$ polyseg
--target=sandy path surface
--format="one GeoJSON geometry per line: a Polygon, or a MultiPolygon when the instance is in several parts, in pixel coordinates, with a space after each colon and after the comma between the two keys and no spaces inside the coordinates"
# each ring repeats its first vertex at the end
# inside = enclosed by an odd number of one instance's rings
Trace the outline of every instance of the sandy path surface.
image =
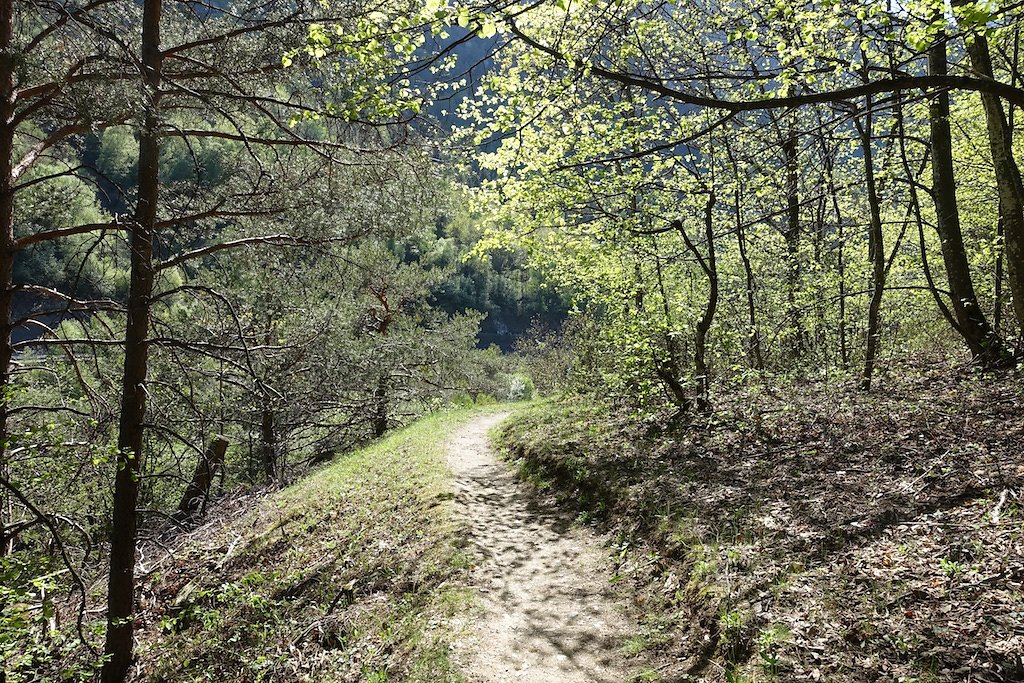
{"type": "Polygon", "coordinates": [[[454,435],[448,447],[448,462],[455,476],[456,504],[469,521],[470,544],[478,560],[471,578],[484,610],[466,630],[466,638],[455,646],[455,661],[470,683],[625,683],[632,674],[620,651],[625,640],[633,631],[607,580],[608,557],[598,538],[587,530],[570,528],[571,520],[531,496],[502,463],[498,462],[488,443],[487,432],[507,415],[496,414],[479,417],[454,435]]]}

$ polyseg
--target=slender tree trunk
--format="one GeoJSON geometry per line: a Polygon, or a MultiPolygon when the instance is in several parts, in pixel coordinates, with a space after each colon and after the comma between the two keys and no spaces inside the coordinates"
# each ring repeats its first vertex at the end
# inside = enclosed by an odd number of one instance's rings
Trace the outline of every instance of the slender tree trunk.
{"type": "MultiPolygon", "coordinates": [[[[14,0],[0,0],[0,475],[6,476],[9,404],[11,391],[10,374],[13,353],[11,336],[12,326],[12,279],[15,255],[13,215],[14,209],[13,164],[15,126],[13,120],[15,112],[14,93],[14,74],[17,58],[13,44],[14,0]]],[[[5,499],[0,499],[0,556],[7,554],[10,544],[7,531],[7,507],[5,499]]]]}
{"type": "Polygon", "coordinates": [[[885,261],[884,238],[873,163],[873,118],[871,97],[867,97],[865,103],[866,112],[863,125],[859,126],[869,208],[870,220],[869,243],[869,258],[872,264],[871,293],[869,302],[865,361],[860,386],[861,390],[870,390],[876,361],[880,332],[880,313],[884,292],[886,273],[885,261]]]}
{"type": "MultiPolygon", "coordinates": [[[[996,267],[994,277],[994,306],[993,319],[994,329],[997,335],[1002,336],[1002,323],[1005,274],[1005,235],[1003,221],[1005,213],[1004,207],[1000,205],[996,233],[998,247],[996,267]]],[[[1015,26],[1014,30],[1012,51],[1010,57],[1010,87],[1017,87],[1020,43],[1019,27],[1015,26]]],[[[1007,127],[1006,146],[1013,159],[1013,137],[1015,125],[1015,106],[1010,102],[1006,113],[1007,127]]],[[[1024,337],[1024,325],[1018,324],[1018,334],[1024,337]]]]}
{"type": "Polygon", "coordinates": [[[697,405],[700,410],[707,410],[710,406],[709,394],[710,384],[710,376],[706,358],[707,348],[707,337],[713,322],[717,307],[719,295],[719,285],[713,226],[713,212],[717,197],[712,190],[709,194],[705,207],[704,217],[705,225],[705,239],[707,243],[707,253],[701,264],[709,283],[709,294],[703,315],[696,325],[694,363],[699,389],[697,405]]]}
{"type": "MultiPolygon", "coordinates": [[[[927,244],[920,201],[916,185],[912,183],[908,186],[911,212],[918,229],[919,251],[922,269],[930,292],[936,305],[943,317],[952,328],[959,333],[959,327],[954,315],[950,310],[935,284],[929,263],[927,244]]],[[[906,178],[914,178],[915,174],[909,160],[906,143],[907,139],[905,128],[902,101],[898,93],[893,105],[893,114],[896,119],[897,136],[902,166],[906,178]]]]}
{"type": "MultiPolygon", "coordinates": [[[[813,239],[813,253],[815,273],[824,273],[823,258],[826,214],[828,207],[827,198],[823,194],[816,203],[813,239]]],[[[815,348],[825,348],[829,326],[826,317],[826,298],[816,293],[813,298],[815,315],[814,326],[811,336],[815,348]]],[[[824,171],[817,185],[824,185],[824,171]]]]}
{"type": "Polygon", "coordinates": [[[107,628],[104,653],[106,657],[101,676],[103,683],[119,683],[127,678],[133,654],[135,569],[137,534],[137,506],[143,446],[149,347],[148,339],[154,279],[153,246],[159,196],[159,134],[162,57],[160,51],[161,0],[145,0],[143,9],[141,51],[143,90],[146,109],[139,137],[138,197],[130,233],[130,279],[125,340],[125,353],[118,441],[117,470],[114,487],[108,591],[107,628]]]}
{"type": "MultiPolygon", "coordinates": [[[[1011,133],[1001,100],[997,96],[987,93],[980,94],[984,112],[999,199],[999,218],[1003,234],[1003,249],[1006,265],[1006,283],[1010,292],[1012,305],[1019,329],[1024,330],[1024,191],[1019,167],[1014,158],[1012,150],[1011,133]]],[[[983,33],[977,33],[967,45],[967,51],[973,68],[982,78],[994,79],[988,40],[983,33]]]]}
{"type": "MultiPolygon", "coordinates": [[[[950,113],[949,94],[945,89],[931,94],[929,105],[930,138],[932,153],[933,196],[936,212],[936,228],[940,238],[942,254],[952,300],[952,306],[959,331],[977,362],[986,367],[993,367],[1005,362],[1008,356],[1005,346],[995,333],[979,305],[974,288],[960,224],[953,166],[952,144],[949,119],[950,113]]],[[[942,77],[948,75],[946,35],[941,33],[928,52],[928,75],[942,77]]]]}
{"type": "Polygon", "coordinates": [[[737,225],[737,237],[739,252],[744,269],[746,290],[746,298],[748,318],[748,356],[753,367],[760,371],[764,370],[764,361],[756,307],[756,284],[747,248],[745,231],[743,226],[740,196],[738,186],[734,193],[735,212],[737,225]]]}
{"type": "Polygon", "coordinates": [[[800,241],[800,217],[799,194],[798,141],[795,133],[790,133],[783,143],[783,149],[785,161],[785,189],[787,206],[786,217],[786,227],[783,234],[787,248],[787,292],[788,314],[791,331],[790,355],[796,359],[806,353],[806,338],[803,326],[803,317],[796,300],[801,280],[801,270],[799,249],[800,241]]]}
{"type": "Polygon", "coordinates": [[[209,497],[214,477],[218,471],[222,470],[229,441],[222,435],[218,435],[211,442],[207,450],[201,455],[194,474],[182,497],[178,507],[179,518],[186,518],[201,510],[205,511],[206,503],[209,497]]]}
{"type": "Polygon", "coordinates": [[[389,418],[388,403],[388,378],[382,375],[378,380],[374,393],[374,413],[372,425],[374,436],[379,437],[383,436],[387,430],[389,418]]]}
{"type": "Polygon", "coordinates": [[[277,479],[278,470],[277,463],[277,453],[278,453],[274,413],[270,404],[264,404],[261,412],[260,435],[260,448],[262,469],[264,475],[268,481],[273,482],[277,479]]]}
{"type": "MultiPolygon", "coordinates": [[[[660,259],[655,251],[655,270],[660,296],[665,324],[664,340],[665,344],[665,356],[660,358],[657,354],[653,360],[656,373],[668,389],[677,408],[677,417],[689,412],[691,407],[691,400],[686,388],[680,380],[680,358],[682,354],[679,349],[676,337],[673,333],[672,317],[660,259]]],[[[678,229],[682,232],[682,224],[678,222],[678,229]]],[[[639,278],[640,272],[638,267],[637,272],[639,278]]]]}
{"type": "MultiPolygon", "coordinates": [[[[276,482],[279,473],[277,428],[274,411],[273,401],[268,388],[264,388],[260,417],[260,444],[261,466],[265,479],[269,482],[276,482]]],[[[274,312],[268,310],[265,316],[264,343],[268,348],[275,343],[275,317],[274,312]]]]}
{"type": "Polygon", "coordinates": [[[845,275],[846,271],[845,248],[845,224],[834,182],[833,168],[830,155],[827,159],[828,169],[828,190],[831,197],[834,213],[836,218],[838,243],[837,254],[838,287],[840,364],[844,371],[848,370],[850,358],[847,336],[846,289],[845,275]]]}
{"type": "Polygon", "coordinates": [[[839,331],[840,353],[840,365],[844,371],[849,370],[850,358],[848,339],[848,329],[846,305],[846,292],[845,273],[846,269],[844,224],[843,219],[839,216],[837,233],[839,242],[837,253],[837,265],[839,280],[838,286],[839,304],[839,331]]]}
{"type": "Polygon", "coordinates": [[[1005,278],[1004,266],[1005,236],[1003,218],[1004,210],[1000,201],[999,214],[996,227],[997,259],[994,274],[993,328],[996,334],[1002,336],[1002,313],[1004,293],[1003,291],[1005,278]]]}

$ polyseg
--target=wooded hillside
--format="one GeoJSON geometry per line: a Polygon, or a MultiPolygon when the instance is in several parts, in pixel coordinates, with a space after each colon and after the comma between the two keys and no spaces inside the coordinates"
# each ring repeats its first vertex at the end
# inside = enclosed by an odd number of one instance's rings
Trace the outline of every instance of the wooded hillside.
{"type": "MultiPolygon", "coordinates": [[[[647,443],[652,451],[691,459],[703,439],[728,441],[720,460],[739,459],[751,433],[767,445],[756,467],[773,468],[781,450],[818,453],[806,476],[842,466],[833,456],[867,429],[937,442],[900,401],[887,425],[838,419],[839,412],[879,410],[875,401],[922,381],[921,397],[953,394],[941,421],[972,402],[1009,441],[980,447],[978,458],[1016,468],[1020,425],[991,401],[1019,406],[1024,310],[1024,191],[1020,167],[1020,7],[996,2],[801,1],[690,3],[636,0],[324,2],[148,0],[0,0],[0,576],[0,654],[8,681],[99,678],[110,683],[134,676],[140,548],[194,528],[224,495],[275,488],[420,416],[458,405],[561,394],[569,406],[591,406],[614,443],[647,443]],[[764,428],[764,415],[793,411],[795,427],[764,428]],[[826,417],[809,408],[835,394],[849,397],[826,417]],[[842,435],[817,443],[819,423],[842,435]]],[[[1018,547],[1020,471],[967,483],[945,454],[914,442],[928,453],[921,479],[994,505],[1013,528],[996,545],[1018,547]]],[[[505,439],[521,457],[559,468],[568,454],[522,445],[549,418],[564,435],[589,424],[587,416],[555,408],[505,439]]],[[[1020,672],[1018,620],[997,636],[1008,653],[973,680],[1013,680],[1020,672]]],[[[885,454],[867,448],[849,504],[857,510],[889,474],[874,467],[885,454]]],[[[747,675],[752,650],[721,658],[723,681],[747,675]]],[[[584,482],[583,499],[607,485],[585,474],[558,472],[554,479],[584,482]]],[[[1020,585],[1012,562],[993,575],[1001,591],[1020,585]]],[[[683,551],[670,572],[695,572],[703,559],[683,551]]],[[[602,493],[625,514],[656,514],[623,502],[618,489],[602,493]]],[[[603,461],[603,445],[575,454],[584,470],[603,461]]],[[[664,463],[648,462],[630,485],[658,476],[664,463]]],[[[915,524],[918,505],[901,501],[897,519],[915,524]]],[[[685,485],[716,486],[687,468],[685,485]]],[[[642,529],[643,542],[663,543],[660,534],[642,529]]],[[[904,447],[898,462],[917,467],[904,447]]]]}

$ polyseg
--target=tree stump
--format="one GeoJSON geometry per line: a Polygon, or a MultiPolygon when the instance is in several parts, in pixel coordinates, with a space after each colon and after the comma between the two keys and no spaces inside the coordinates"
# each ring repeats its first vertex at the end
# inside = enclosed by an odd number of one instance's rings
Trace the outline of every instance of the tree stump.
{"type": "Polygon", "coordinates": [[[223,468],[226,451],[230,441],[223,435],[217,435],[211,442],[207,450],[200,459],[195,472],[181,499],[178,509],[178,517],[187,517],[192,515],[202,507],[205,507],[205,502],[208,498],[215,473],[223,468]]]}

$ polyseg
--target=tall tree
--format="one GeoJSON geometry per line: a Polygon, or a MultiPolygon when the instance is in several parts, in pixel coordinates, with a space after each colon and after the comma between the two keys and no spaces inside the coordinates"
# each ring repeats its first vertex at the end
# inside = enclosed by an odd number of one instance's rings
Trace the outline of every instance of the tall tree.
{"type": "Polygon", "coordinates": [[[881,307],[885,289],[886,268],[885,263],[884,235],[874,167],[873,145],[874,141],[873,126],[874,116],[872,100],[869,95],[865,100],[863,122],[857,121],[861,142],[867,198],[869,210],[869,260],[871,264],[871,289],[867,320],[866,346],[864,364],[860,385],[861,389],[866,390],[870,389],[875,367],[879,343],[881,307]]]}
{"type": "Polygon", "coordinates": [[[144,113],[139,135],[139,162],[137,200],[129,231],[130,281],[126,321],[121,403],[117,445],[118,451],[111,525],[107,607],[107,625],[102,676],[103,683],[115,683],[126,679],[133,651],[137,530],[137,505],[142,467],[150,320],[155,272],[153,254],[160,194],[160,126],[164,55],[161,51],[161,30],[162,0],[144,0],[141,40],[141,85],[144,113]]]}
{"type": "MultiPolygon", "coordinates": [[[[985,365],[994,366],[1007,361],[1007,350],[992,328],[979,303],[975,290],[962,233],[956,191],[950,122],[950,97],[947,89],[932,93],[929,102],[929,133],[932,161],[932,192],[936,213],[936,225],[951,296],[951,302],[960,332],[975,358],[985,365]]],[[[928,50],[928,74],[938,79],[948,75],[947,38],[945,31],[939,31],[928,50]]],[[[940,14],[935,21],[942,21],[940,14]]]]}
{"type": "MultiPolygon", "coordinates": [[[[999,200],[999,218],[1005,252],[1007,279],[1014,313],[1020,330],[1024,330],[1024,188],[1019,167],[1014,157],[1012,147],[1012,135],[1002,102],[998,97],[990,93],[980,93],[986,122],[989,145],[995,176],[999,200]]],[[[967,50],[974,71],[982,77],[995,80],[988,40],[983,30],[966,36],[967,50]]]]}
{"type": "MultiPolygon", "coordinates": [[[[152,350],[157,344],[173,344],[173,340],[155,341],[151,334],[155,301],[169,295],[156,289],[158,278],[224,251],[251,245],[298,245],[302,240],[287,234],[225,236],[224,223],[250,217],[277,215],[289,208],[280,180],[267,170],[288,160],[283,150],[300,149],[331,163],[355,147],[365,154],[403,144],[404,111],[385,97],[392,86],[379,84],[386,59],[338,70],[322,67],[327,45],[309,27],[318,19],[359,22],[367,19],[359,6],[344,6],[336,14],[321,6],[280,2],[231,5],[196,15],[188,3],[144,0],[138,54],[141,112],[135,123],[139,150],[133,213],[129,222],[130,278],[118,436],[118,460],[112,521],[104,682],[121,681],[127,676],[132,656],[136,546],[138,541],[138,501],[147,426],[147,386],[152,350]],[[208,138],[234,144],[248,161],[236,169],[238,177],[212,187],[199,171],[191,172],[192,191],[175,185],[176,171],[163,167],[162,152],[174,140],[184,141],[186,148],[208,138]],[[359,128],[354,121],[371,116],[378,125],[359,128]],[[194,109],[206,113],[205,119],[187,118],[194,109]],[[289,50],[305,37],[305,50],[289,50]],[[309,88],[313,79],[320,79],[320,88],[309,88]]],[[[272,421],[265,426],[265,448],[274,450],[272,421]]]]}

